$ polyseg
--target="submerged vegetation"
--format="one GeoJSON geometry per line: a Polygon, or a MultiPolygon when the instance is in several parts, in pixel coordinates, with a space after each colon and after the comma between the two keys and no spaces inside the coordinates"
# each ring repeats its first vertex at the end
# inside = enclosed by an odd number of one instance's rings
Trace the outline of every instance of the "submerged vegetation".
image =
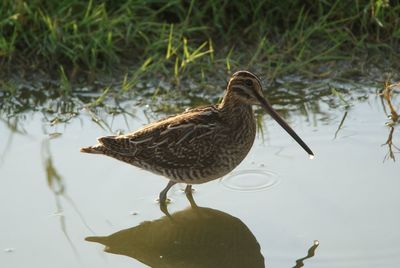
{"type": "Polygon", "coordinates": [[[96,98],[90,102],[92,106],[100,105],[108,94],[133,93],[139,92],[154,99],[158,95],[172,95],[170,88],[185,88],[213,96],[216,87],[223,87],[227,75],[238,69],[249,69],[274,82],[279,77],[294,73],[313,78],[323,78],[336,76],[338,71],[341,76],[357,76],[365,72],[365,66],[379,65],[383,68],[397,68],[400,62],[400,2],[396,0],[314,1],[273,1],[269,0],[253,1],[202,1],[122,0],[118,1],[74,0],[44,1],[2,0],[0,6],[0,103],[10,96],[19,99],[29,99],[25,94],[39,95],[46,99],[52,99],[56,96],[64,99],[73,98],[76,93],[98,92],[96,98]],[[32,93],[20,92],[30,88],[40,89],[32,93]],[[346,61],[346,68],[337,67],[346,61]],[[151,93],[145,90],[151,88],[151,93]]]}

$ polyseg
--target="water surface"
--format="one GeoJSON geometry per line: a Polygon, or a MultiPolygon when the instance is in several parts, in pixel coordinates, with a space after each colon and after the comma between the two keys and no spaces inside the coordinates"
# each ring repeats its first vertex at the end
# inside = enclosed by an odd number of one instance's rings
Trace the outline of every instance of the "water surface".
{"type": "MultiPolygon", "coordinates": [[[[376,88],[349,84],[331,84],[339,89],[340,95],[332,94],[331,88],[321,81],[321,88],[303,86],[301,91],[287,89],[283,84],[270,93],[270,99],[316,154],[314,161],[268,116],[261,117],[260,122],[263,126],[249,155],[233,172],[221,180],[195,186],[194,199],[199,208],[192,208],[182,190],[185,185],[177,185],[170,190],[169,195],[173,202],[168,206],[172,219],[165,216],[159,209],[155,200],[168,181],[163,178],[107,157],[79,153],[79,147],[94,144],[96,137],[135,129],[162,115],[145,106],[138,106],[135,101],[120,104],[128,113],[111,115],[99,109],[97,114],[82,110],[79,116],[67,120],[54,122],[55,115],[45,115],[41,112],[26,112],[14,117],[3,116],[0,123],[0,190],[2,219],[0,225],[0,267],[266,267],[326,267],[396,267],[400,261],[400,214],[400,166],[394,159],[399,156],[399,127],[388,118],[391,113],[388,101],[377,95],[376,88]]],[[[400,99],[395,90],[391,101],[395,112],[399,112],[400,99]]]]}

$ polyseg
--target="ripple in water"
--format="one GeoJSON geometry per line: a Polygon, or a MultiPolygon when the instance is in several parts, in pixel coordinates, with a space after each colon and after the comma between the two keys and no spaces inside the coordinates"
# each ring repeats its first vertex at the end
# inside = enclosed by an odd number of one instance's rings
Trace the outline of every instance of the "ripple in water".
{"type": "Polygon", "coordinates": [[[239,170],[241,171],[234,172],[225,177],[221,179],[221,184],[225,187],[232,190],[241,191],[259,191],[267,189],[278,183],[278,175],[270,171],[262,170],[239,170]]]}

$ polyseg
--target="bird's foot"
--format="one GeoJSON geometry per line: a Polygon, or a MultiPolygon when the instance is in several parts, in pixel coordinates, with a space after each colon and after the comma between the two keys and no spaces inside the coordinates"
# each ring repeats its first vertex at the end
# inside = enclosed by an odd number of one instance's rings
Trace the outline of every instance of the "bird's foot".
{"type": "Polygon", "coordinates": [[[158,198],[157,200],[156,198],[156,202],[160,204],[164,204],[162,203],[167,204],[168,204],[172,203],[172,199],[168,198],[162,199],[158,198]]]}

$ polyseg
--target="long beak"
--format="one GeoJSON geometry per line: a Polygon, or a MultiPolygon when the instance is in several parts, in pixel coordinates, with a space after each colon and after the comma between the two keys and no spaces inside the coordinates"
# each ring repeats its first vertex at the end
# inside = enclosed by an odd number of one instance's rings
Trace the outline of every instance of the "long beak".
{"type": "Polygon", "coordinates": [[[286,122],[272,107],[268,101],[263,97],[261,96],[256,96],[259,101],[261,105],[272,117],[274,119],[288,132],[307,153],[312,157],[314,156],[313,152],[311,150],[305,143],[295,132],[286,122]]]}

